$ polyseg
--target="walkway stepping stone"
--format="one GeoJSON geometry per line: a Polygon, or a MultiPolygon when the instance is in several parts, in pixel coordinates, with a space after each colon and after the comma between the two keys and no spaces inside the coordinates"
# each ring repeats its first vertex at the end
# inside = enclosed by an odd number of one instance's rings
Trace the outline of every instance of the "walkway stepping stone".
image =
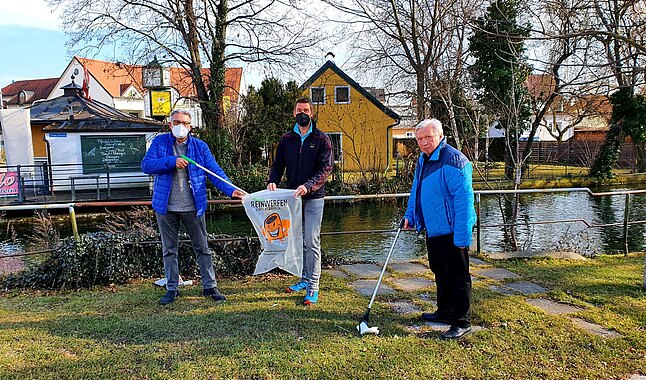
{"type": "Polygon", "coordinates": [[[352,264],[350,265],[342,265],[341,269],[359,278],[367,279],[374,278],[378,278],[381,273],[382,268],[383,267],[375,264],[352,264]]]}
{"type": "Polygon", "coordinates": [[[511,295],[515,294],[514,291],[507,287],[502,285],[492,285],[488,287],[490,288],[489,289],[495,292],[500,293],[506,295],[511,295]]]}
{"type": "Polygon", "coordinates": [[[388,270],[395,272],[399,272],[409,274],[423,274],[431,272],[428,267],[421,264],[409,262],[395,262],[388,265],[388,270]]]}
{"type": "Polygon", "coordinates": [[[568,314],[575,313],[582,309],[576,307],[553,301],[548,299],[542,298],[538,298],[536,299],[525,299],[529,304],[538,308],[549,314],[554,315],[568,314]]]}
{"type": "Polygon", "coordinates": [[[634,374],[629,378],[626,380],[646,380],[646,375],[634,374]]]}
{"type": "MultiPolygon", "coordinates": [[[[432,331],[443,332],[449,329],[450,325],[442,323],[430,322],[426,322],[420,325],[412,325],[406,328],[412,333],[419,334],[430,330],[432,331]]],[[[482,326],[472,325],[472,330],[469,335],[486,329],[482,326]]]]}
{"type": "MultiPolygon", "coordinates": [[[[374,291],[375,285],[376,287],[377,280],[369,280],[363,279],[365,280],[358,280],[351,283],[348,285],[360,294],[364,296],[371,296],[374,291]]],[[[390,287],[382,282],[378,290],[377,294],[396,294],[395,290],[390,287]]]]}
{"type": "Polygon", "coordinates": [[[505,287],[510,288],[516,291],[527,295],[531,294],[544,293],[548,291],[547,289],[537,284],[527,281],[520,281],[506,284],[505,287]]]}
{"type": "Polygon", "coordinates": [[[475,268],[471,271],[478,275],[496,280],[502,280],[509,279],[517,278],[521,277],[517,274],[508,270],[500,268],[475,268]]]}
{"type": "Polygon", "coordinates": [[[327,269],[323,271],[329,274],[334,277],[344,279],[348,279],[351,277],[347,273],[341,270],[337,269],[327,269]]]}
{"type": "Polygon", "coordinates": [[[385,302],[385,304],[392,308],[396,313],[401,314],[412,314],[421,313],[422,310],[412,303],[407,301],[392,301],[390,302],[385,302]]]}
{"type": "Polygon", "coordinates": [[[516,252],[489,252],[485,255],[488,257],[495,260],[501,260],[515,258],[525,258],[548,257],[562,259],[587,260],[588,259],[578,254],[573,252],[549,251],[518,251],[516,252]]]}
{"type": "Polygon", "coordinates": [[[410,278],[392,279],[388,280],[396,287],[403,291],[408,292],[418,291],[433,286],[434,282],[425,278],[414,277],[410,278]]]}
{"type": "Polygon", "coordinates": [[[582,319],[578,318],[571,318],[571,321],[578,327],[594,335],[600,336],[606,338],[614,338],[621,337],[621,334],[613,330],[610,330],[604,327],[597,324],[591,323],[582,319]]]}
{"type": "Polygon", "coordinates": [[[469,257],[469,261],[471,265],[490,265],[487,262],[478,258],[473,257],[469,257]]]}

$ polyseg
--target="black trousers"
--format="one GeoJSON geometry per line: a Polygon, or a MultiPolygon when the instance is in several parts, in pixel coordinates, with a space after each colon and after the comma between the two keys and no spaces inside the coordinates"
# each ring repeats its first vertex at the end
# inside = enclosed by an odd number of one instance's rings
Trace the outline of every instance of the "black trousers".
{"type": "Polygon", "coordinates": [[[453,244],[453,234],[450,234],[427,238],[426,240],[430,270],[435,274],[437,293],[437,313],[442,316],[452,321],[452,325],[463,327],[470,326],[471,318],[472,284],[469,269],[468,249],[460,249],[453,244]]]}

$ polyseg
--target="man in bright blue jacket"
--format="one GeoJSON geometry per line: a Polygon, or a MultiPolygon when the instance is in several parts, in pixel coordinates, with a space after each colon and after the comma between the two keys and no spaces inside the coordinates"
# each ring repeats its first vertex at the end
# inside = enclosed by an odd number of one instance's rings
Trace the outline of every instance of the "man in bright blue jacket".
{"type": "Polygon", "coordinates": [[[417,231],[426,230],[426,242],[430,267],[435,275],[437,290],[437,311],[433,313],[422,313],[422,319],[429,322],[441,322],[451,324],[450,329],[440,336],[444,339],[458,339],[471,331],[471,278],[469,272],[468,250],[471,243],[473,226],[475,222],[474,198],[472,184],[472,166],[468,159],[459,151],[446,143],[441,122],[436,119],[427,119],[420,122],[415,128],[415,137],[422,152],[417,165],[402,228],[416,227],[417,231]]]}
{"type": "Polygon", "coordinates": [[[228,177],[217,163],[205,142],[189,135],[191,128],[191,114],[185,110],[175,110],[170,115],[169,132],[155,137],[144,157],[141,166],[143,172],[154,176],[154,184],[152,204],[160,230],[167,291],[160,301],[163,305],[172,303],[179,294],[178,246],[180,222],[184,225],[190,238],[202,278],[203,295],[217,301],[224,301],[225,297],[217,287],[211,252],[208,246],[205,218],[207,203],[206,180],[207,176],[216,187],[228,196],[241,198],[243,194],[231,185],[204,171],[179,156],[184,155],[228,181],[228,177]]]}

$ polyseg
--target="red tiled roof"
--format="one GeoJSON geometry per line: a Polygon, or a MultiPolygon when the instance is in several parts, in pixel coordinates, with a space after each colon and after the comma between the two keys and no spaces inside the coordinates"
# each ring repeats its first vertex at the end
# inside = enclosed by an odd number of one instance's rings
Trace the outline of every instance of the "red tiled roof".
{"type": "Polygon", "coordinates": [[[31,96],[25,101],[32,104],[35,100],[46,99],[60,78],[48,78],[42,79],[24,80],[16,81],[2,88],[2,94],[6,98],[8,104],[18,104],[18,99],[17,95],[22,91],[31,92],[31,96]]]}
{"type": "MultiPolygon", "coordinates": [[[[134,84],[138,91],[144,94],[142,80],[142,66],[130,65],[77,57],[77,59],[85,65],[90,73],[105,87],[112,97],[119,97],[130,84],[134,84]]],[[[181,97],[185,97],[189,98],[198,96],[191,77],[186,69],[177,67],[170,67],[171,85],[179,92],[181,97]]],[[[225,85],[224,96],[230,96],[232,101],[237,101],[239,91],[241,90],[242,68],[227,68],[225,72],[225,85]]],[[[208,79],[209,69],[202,69],[202,75],[208,86],[208,79]]]]}

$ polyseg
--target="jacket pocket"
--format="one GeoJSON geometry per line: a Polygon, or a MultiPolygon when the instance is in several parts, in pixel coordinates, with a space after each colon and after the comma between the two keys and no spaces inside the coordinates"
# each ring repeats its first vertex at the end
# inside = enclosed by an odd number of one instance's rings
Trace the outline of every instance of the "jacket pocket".
{"type": "Polygon", "coordinates": [[[453,221],[451,215],[451,210],[449,206],[449,204],[446,198],[444,200],[444,206],[446,217],[447,222],[449,226],[452,230],[453,225],[453,221]]]}

